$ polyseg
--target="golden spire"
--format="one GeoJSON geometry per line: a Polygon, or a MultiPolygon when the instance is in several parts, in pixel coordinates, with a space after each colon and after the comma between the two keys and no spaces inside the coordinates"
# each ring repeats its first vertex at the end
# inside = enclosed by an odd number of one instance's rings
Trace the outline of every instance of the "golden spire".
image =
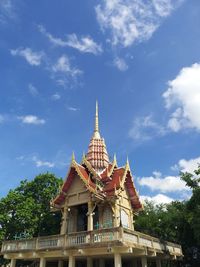
{"type": "Polygon", "coordinates": [[[82,159],[81,163],[83,163],[86,157],[85,156],[85,155],[84,151],[82,155],[82,159]]]}
{"type": "Polygon", "coordinates": [[[109,157],[107,152],[105,143],[103,138],[101,138],[99,130],[98,111],[98,102],[96,102],[96,107],[95,122],[93,135],[90,141],[87,154],[86,155],[86,159],[90,164],[95,171],[99,172],[99,173],[109,165],[109,157]]]}
{"type": "Polygon", "coordinates": [[[75,162],[75,156],[74,151],[72,152],[71,163],[75,162]]]}
{"type": "Polygon", "coordinates": [[[129,159],[127,155],[127,159],[126,163],[125,168],[130,169],[129,159]]]}
{"type": "Polygon", "coordinates": [[[98,111],[98,103],[96,100],[96,109],[95,122],[95,126],[93,138],[98,139],[102,138],[100,136],[99,130],[99,126],[98,111]]]}

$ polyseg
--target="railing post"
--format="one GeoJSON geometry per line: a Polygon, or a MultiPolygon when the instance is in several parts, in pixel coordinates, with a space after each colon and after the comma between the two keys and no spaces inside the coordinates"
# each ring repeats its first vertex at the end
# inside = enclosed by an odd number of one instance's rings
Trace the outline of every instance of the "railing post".
{"type": "Polygon", "coordinates": [[[151,239],[151,245],[153,249],[154,247],[154,243],[152,237],[151,239]]]}
{"type": "Polygon", "coordinates": [[[92,230],[89,234],[89,242],[87,242],[91,244],[95,241],[93,239],[94,237],[94,233],[93,235],[92,230]]]}
{"type": "Polygon", "coordinates": [[[63,247],[66,247],[66,235],[63,235],[63,247]]]}
{"type": "Polygon", "coordinates": [[[140,238],[138,233],[137,236],[137,243],[140,244],[140,238]]]}
{"type": "Polygon", "coordinates": [[[36,250],[39,249],[39,238],[36,238],[36,250]]]}

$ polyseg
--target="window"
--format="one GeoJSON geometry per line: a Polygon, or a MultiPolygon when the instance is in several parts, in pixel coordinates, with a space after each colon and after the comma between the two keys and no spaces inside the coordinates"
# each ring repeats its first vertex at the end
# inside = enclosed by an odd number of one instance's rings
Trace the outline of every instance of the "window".
{"type": "Polygon", "coordinates": [[[121,222],[123,227],[129,228],[129,219],[128,215],[126,211],[122,209],[121,212],[121,222]]]}
{"type": "Polygon", "coordinates": [[[111,208],[107,206],[103,211],[103,228],[109,228],[113,227],[113,216],[111,208]]]}

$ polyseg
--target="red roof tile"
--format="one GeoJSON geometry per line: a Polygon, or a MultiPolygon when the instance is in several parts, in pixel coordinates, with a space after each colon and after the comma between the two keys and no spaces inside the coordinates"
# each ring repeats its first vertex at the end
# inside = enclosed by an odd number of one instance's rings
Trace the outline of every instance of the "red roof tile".
{"type": "Polygon", "coordinates": [[[110,191],[114,191],[116,189],[114,188],[119,189],[121,180],[122,180],[125,170],[122,166],[122,168],[119,168],[115,169],[111,177],[112,179],[105,185],[104,190],[106,192],[110,191]]]}

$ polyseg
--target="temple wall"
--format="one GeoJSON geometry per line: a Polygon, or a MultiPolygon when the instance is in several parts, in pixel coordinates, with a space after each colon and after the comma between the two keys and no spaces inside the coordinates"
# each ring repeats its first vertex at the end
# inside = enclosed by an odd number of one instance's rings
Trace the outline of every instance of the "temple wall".
{"type": "Polygon", "coordinates": [[[86,203],[90,200],[90,194],[86,187],[85,188],[84,182],[80,179],[78,175],[76,175],[67,193],[67,199],[66,197],[67,205],[68,206],[73,206],[81,204],[86,203]]]}

